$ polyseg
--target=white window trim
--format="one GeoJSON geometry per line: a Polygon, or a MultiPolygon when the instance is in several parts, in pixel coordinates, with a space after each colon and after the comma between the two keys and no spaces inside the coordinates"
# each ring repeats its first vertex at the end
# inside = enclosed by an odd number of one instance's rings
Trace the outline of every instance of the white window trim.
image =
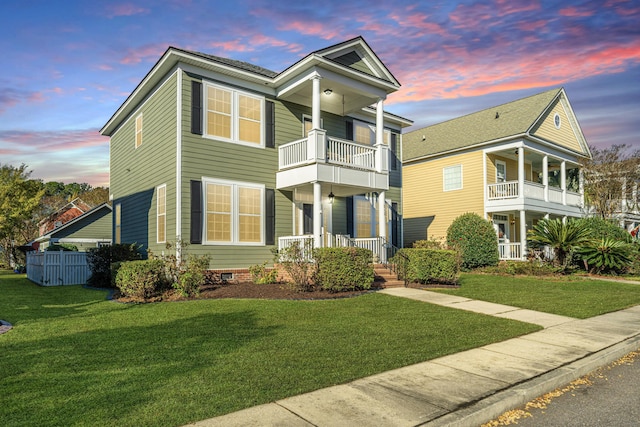
{"type": "Polygon", "coordinates": [[[167,231],[167,224],[166,220],[167,214],[167,188],[166,183],[156,187],[156,243],[166,243],[167,231]],[[160,205],[159,204],[160,200],[159,195],[159,190],[164,188],[164,214],[159,214],[159,209],[160,205]],[[164,223],[164,229],[165,239],[161,241],[159,238],[159,228],[162,215],[162,220],[164,223]]]}
{"type": "Polygon", "coordinates": [[[463,167],[462,163],[457,165],[453,165],[445,167],[443,167],[443,192],[455,191],[463,189],[463,167]],[[445,173],[448,169],[452,169],[453,168],[459,168],[460,170],[460,187],[456,188],[451,188],[447,189],[446,186],[446,180],[445,173]]]}
{"type": "Polygon", "coordinates": [[[203,177],[204,206],[203,213],[203,245],[252,246],[265,246],[265,229],[264,225],[265,217],[265,185],[239,181],[234,181],[203,177]],[[208,231],[207,228],[207,184],[227,185],[232,187],[231,196],[232,199],[231,204],[231,241],[211,241],[207,240],[208,231]],[[260,216],[261,232],[260,242],[239,242],[239,205],[238,188],[240,187],[260,189],[260,199],[261,212],[260,216]]]}
{"type": "Polygon", "coordinates": [[[250,147],[257,148],[265,148],[265,122],[266,118],[265,107],[265,97],[256,94],[209,82],[203,81],[202,87],[203,93],[202,92],[203,106],[202,110],[203,118],[203,137],[207,139],[223,141],[250,147]],[[215,88],[231,92],[231,138],[226,138],[208,134],[208,122],[207,118],[208,108],[208,98],[207,94],[209,86],[215,88]],[[261,107],[260,130],[260,143],[258,144],[252,142],[242,141],[239,138],[239,103],[238,99],[239,95],[250,97],[259,100],[261,107]]]}

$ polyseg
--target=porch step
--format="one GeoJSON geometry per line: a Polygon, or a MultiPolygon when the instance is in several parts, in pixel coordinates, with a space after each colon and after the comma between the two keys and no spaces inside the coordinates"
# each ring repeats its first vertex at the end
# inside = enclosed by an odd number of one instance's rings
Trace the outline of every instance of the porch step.
{"type": "Polygon", "coordinates": [[[393,273],[387,268],[380,264],[376,264],[374,267],[374,271],[375,277],[374,282],[377,286],[385,288],[400,287],[404,287],[404,281],[398,279],[397,275],[393,273]]]}

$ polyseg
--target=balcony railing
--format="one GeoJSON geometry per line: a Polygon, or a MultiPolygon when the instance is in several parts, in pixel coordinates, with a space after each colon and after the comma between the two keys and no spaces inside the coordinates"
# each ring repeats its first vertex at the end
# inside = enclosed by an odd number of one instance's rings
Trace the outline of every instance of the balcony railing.
{"type": "MultiPolygon", "coordinates": [[[[327,247],[356,247],[368,249],[372,252],[372,261],[376,263],[386,263],[387,257],[385,243],[384,239],[380,237],[364,238],[352,238],[347,235],[333,235],[327,232],[323,237],[323,244],[327,247]]],[[[302,236],[283,236],[278,239],[278,248],[280,252],[296,242],[302,250],[302,255],[305,259],[312,260],[313,240],[313,235],[304,235],[302,236]]]]}
{"type": "Polygon", "coordinates": [[[521,260],[522,256],[521,243],[499,243],[498,246],[499,252],[499,256],[500,260],[521,260]]]}
{"type": "MultiPolygon", "coordinates": [[[[326,137],[326,157],[324,160],[327,163],[360,169],[376,171],[376,148],[374,147],[354,142],[333,137],[326,137]]],[[[310,144],[308,138],[304,138],[285,144],[279,147],[279,169],[286,169],[312,163],[318,160],[309,151],[310,144]]]]}
{"type": "MultiPolygon", "coordinates": [[[[518,181],[510,181],[493,184],[487,184],[487,196],[489,201],[511,199],[515,199],[519,197],[519,188],[518,181]]],[[[539,200],[545,200],[545,190],[544,185],[529,181],[525,181],[524,186],[524,197],[539,200]]],[[[549,202],[559,204],[563,204],[563,190],[559,188],[549,186],[548,191],[549,202]]],[[[581,196],[577,193],[566,191],[566,204],[572,206],[580,206],[581,202],[581,196]]]]}

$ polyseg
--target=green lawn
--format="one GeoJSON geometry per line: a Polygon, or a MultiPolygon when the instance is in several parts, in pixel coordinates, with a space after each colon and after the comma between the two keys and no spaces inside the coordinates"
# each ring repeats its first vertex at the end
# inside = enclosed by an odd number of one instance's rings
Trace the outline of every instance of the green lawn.
{"type": "Polygon", "coordinates": [[[76,287],[38,287],[19,275],[0,271],[0,318],[14,324],[14,329],[0,336],[0,426],[108,426],[177,426],[415,363],[539,330],[536,326],[374,293],[354,298],[319,301],[208,300],[136,305],[126,305],[106,300],[107,292],[76,287]]]}
{"type": "Polygon", "coordinates": [[[444,293],[555,314],[579,318],[587,318],[613,311],[619,310],[640,304],[640,284],[627,284],[613,281],[608,282],[577,277],[539,277],[503,276],[476,274],[462,274],[460,289],[433,289],[444,293]]]}

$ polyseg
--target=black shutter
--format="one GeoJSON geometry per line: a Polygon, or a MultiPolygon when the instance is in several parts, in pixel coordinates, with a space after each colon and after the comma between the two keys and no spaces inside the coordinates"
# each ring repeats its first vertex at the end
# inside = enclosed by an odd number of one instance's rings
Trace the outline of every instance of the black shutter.
{"type": "Polygon", "coordinates": [[[396,156],[397,150],[396,152],[397,144],[397,136],[395,133],[391,133],[390,138],[390,154],[391,170],[396,170],[397,168],[397,154],[396,156]]]}
{"type": "Polygon", "coordinates": [[[203,134],[202,123],[202,83],[198,81],[192,81],[191,84],[192,93],[191,94],[191,133],[202,135],[203,134]]]}
{"type": "Polygon", "coordinates": [[[351,121],[347,121],[346,124],[346,139],[349,140],[353,141],[353,122],[351,121]]]}
{"type": "Polygon", "coordinates": [[[195,244],[202,244],[203,222],[203,217],[202,182],[200,181],[193,180],[190,182],[191,192],[191,213],[190,220],[191,224],[190,237],[190,243],[195,244]]]}
{"type": "Polygon", "coordinates": [[[354,229],[354,203],[353,196],[348,196],[350,197],[346,197],[346,203],[347,229],[347,233],[350,237],[355,238],[354,229]]]}
{"type": "Polygon", "coordinates": [[[398,247],[399,239],[398,240],[399,234],[399,216],[397,212],[398,207],[398,203],[392,201],[391,212],[392,218],[392,222],[391,239],[394,246],[398,247]]]}
{"type": "Polygon", "coordinates": [[[265,146],[268,148],[275,148],[275,106],[274,102],[270,101],[265,101],[265,146]]]}
{"type": "Polygon", "coordinates": [[[265,245],[275,245],[275,189],[266,189],[265,192],[265,245]]]}

